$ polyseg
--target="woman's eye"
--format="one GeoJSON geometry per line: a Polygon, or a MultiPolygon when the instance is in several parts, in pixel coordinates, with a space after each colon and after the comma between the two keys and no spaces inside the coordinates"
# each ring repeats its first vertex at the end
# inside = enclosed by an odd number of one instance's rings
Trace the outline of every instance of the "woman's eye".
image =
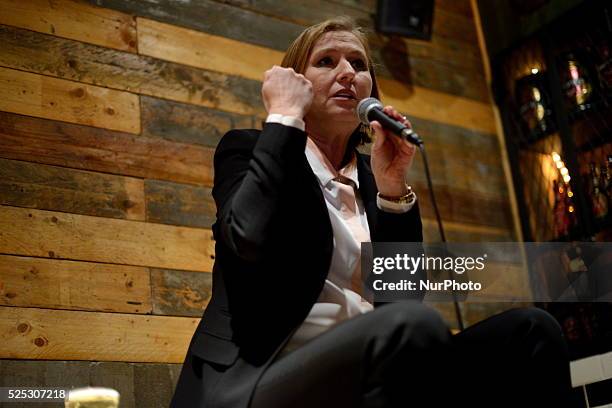
{"type": "Polygon", "coordinates": [[[329,57],[323,57],[317,62],[317,66],[325,66],[329,65],[333,63],[332,59],[329,57]]]}
{"type": "Polygon", "coordinates": [[[357,70],[367,70],[367,64],[361,59],[357,59],[352,62],[353,67],[357,70]]]}

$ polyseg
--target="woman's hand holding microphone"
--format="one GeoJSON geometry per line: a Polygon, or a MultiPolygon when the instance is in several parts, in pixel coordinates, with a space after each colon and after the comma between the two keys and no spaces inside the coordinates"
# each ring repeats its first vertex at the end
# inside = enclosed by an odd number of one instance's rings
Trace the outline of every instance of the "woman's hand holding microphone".
{"type": "MultiPolygon", "coordinates": [[[[376,136],[371,151],[372,156],[371,161],[372,168],[378,189],[381,195],[391,197],[398,197],[406,195],[408,191],[405,180],[405,175],[407,171],[411,166],[416,152],[416,146],[384,129],[378,121],[372,121],[370,124],[374,131],[376,136]]],[[[391,106],[387,106],[382,110],[390,117],[406,125],[407,127],[411,127],[410,122],[391,106]]]]}

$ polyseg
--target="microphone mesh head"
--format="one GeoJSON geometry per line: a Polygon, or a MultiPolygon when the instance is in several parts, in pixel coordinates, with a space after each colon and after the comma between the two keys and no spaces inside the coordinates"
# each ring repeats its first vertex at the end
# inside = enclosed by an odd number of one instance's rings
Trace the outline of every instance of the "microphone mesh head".
{"type": "Polygon", "coordinates": [[[377,99],[372,97],[368,97],[360,101],[356,109],[357,116],[361,123],[366,124],[364,125],[369,125],[369,120],[367,117],[369,111],[373,108],[377,108],[382,109],[383,107],[382,103],[377,99]]]}

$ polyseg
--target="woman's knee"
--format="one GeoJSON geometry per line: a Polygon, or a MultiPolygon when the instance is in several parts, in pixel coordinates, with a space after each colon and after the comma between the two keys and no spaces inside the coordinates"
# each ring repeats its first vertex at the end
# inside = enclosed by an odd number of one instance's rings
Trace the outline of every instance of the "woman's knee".
{"type": "Polygon", "coordinates": [[[407,335],[412,342],[422,343],[421,345],[425,346],[449,341],[450,335],[448,328],[439,314],[434,310],[418,302],[397,302],[385,305],[378,308],[374,311],[372,316],[375,323],[375,330],[379,333],[389,334],[389,332],[396,333],[400,331],[407,335]]]}
{"type": "Polygon", "coordinates": [[[513,328],[512,335],[515,339],[540,350],[545,350],[549,353],[554,353],[564,357],[567,353],[567,345],[561,327],[555,318],[547,312],[539,308],[532,307],[528,308],[513,309],[507,312],[509,321],[513,328]]]}
{"type": "Polygon", "coordinates": [[[562,335],[562,330],[556,319],[549,313],[541,309],[534,307],[529,307],[525,308],[514,309],[507,312],[515,322],[515,324],[524,326],[531,329],[536,328],[539,330],[543,331],[551,336],[557,337],[562,335]]]}

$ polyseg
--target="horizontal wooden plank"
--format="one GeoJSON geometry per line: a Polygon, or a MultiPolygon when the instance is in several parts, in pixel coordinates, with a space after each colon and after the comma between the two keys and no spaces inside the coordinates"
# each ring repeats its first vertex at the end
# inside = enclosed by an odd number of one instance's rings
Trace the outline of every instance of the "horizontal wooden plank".
{"type": "Polygon", "coordinates": [[[340,7],[347,7],[354,8],[358,10],[364,11],[371,14],[375,14],[376,10],[377,2],[376,0],[327,0],[330,4],[334,4],[340,7]]]}
{"type": "Polygon", "coordinates": [[[145,180],[145,186],[147,217],[147,221],[166,224],[179,225],[194,227],[211,228],[216,216],[216,207],[209,187],[194,186],[155,180],[145,180]]]}
{"type": "Polygon", "coordinates": [[[40,164],[12,160],[0,159],[0,204],[6,205],[50,210],[106,217],[145,221],[145,210],[144,183],[142,179],[109,175],[40,164]]]}
{"type": "MultiPolygon", "coordinates": [[[[167,141],[157,137],[144,137],[118,132],[0,112],[0,157],[37,162],[56,165],[146,178],[168,180],[179,182],[211,185],[213,178],[212,168],[214,149],[205,147],[167,141]]],[[[156,133],[168,134],[161,129],[154,129],[156,133]]],[[[175,131],[170,130],[170,138],[175,131]]]]}
{"type": "Polygon", "coordinates": [[[281,2],[273,0],[252,0],[241,6],[243,9],[247,9],[255,13],[260,13],[269,16],[273,16],[280,20],[285,20],[296,23],[303,26],[309,26],[339,15],[344,15],[352,18],[359,24],[368,27],[372,27],[373,23],[372,16],[364,10],[352,7],[342,7],[325,0],[288,0],[281,2]]]}
{"type": "MultiPolygon", "coordinates": [[[[448,242],[503,242],[516,241],[516,237],[512,230],[485,226],[475,224],[459,223],[448,221],[443,219],[442,221],[445,234],[448,242]]],[[[441,242],[438,226],[435,218],[423,218],[423,233],[425,242],[441,242]]]]}
{"type": "Polygon", "coordinates": [[[3,11],[0,15],[0,24],[6,24],[57,36],[117,49],[133,52],[137,52],[136,25],[135,18],[127,14],[104,8],[96,7],[79,0],[30,0],[26,1],[12,0],[0,0],[0,7],[3,11]]]}
{"type": "Polygon", "coordinates": [[[435,9],[440,9],[463,16],[469,18],[473,18],[472,10],[471,5],[469,0],[435,0],[435,9]]]}
{"type": "Polygon", "coordinates": [[[269,48],[245,43],[235,40],[159,22],[143,18],[138,18],[138,43],[140,53],[148,56],[189,65],[210,70],[244,77],[261,81],[265,71],[275,65],[280,65],[283,53],[269,48]]]}
{"type": "Polygon", "coordinates": [[[88,0],[92,3],[138,16],[147,17],[159,21],[205,32],[210,34],[227,37],[235,40],[278,50],[285,50],[292,40],[297,37],[304,27],[294,23],[280,20],[227,4],[223,4],[212,0],[200,0],[196,2],[185,3],[168,0],[88,0]]]}
{"type": "Polygon", "coordinates": [[[137,95],[95,86],[0,67],[0,86],[3,90],[3,97],[0,101],[0,110],[33,116],[123,131],[131,133],[140,133],[140,113],[137,95]]]}
{"type": "Polygon", "coordinates": [[[407,54],[398,54],[397,50],[391,48],[373,52],[375,60],[380,62],[377,72],[379,77],[394,80],[407,86],[418,87],[480,102],[489,102],[489,91],[483,75],[477,71],[470,71],[466,68],[454,66],[407,54]]]}
{"type": "MultiPolygon", "coordinates": [[[[0,360],[0,386],[5,387],[37,388],[54,387],[68,389],[91,386],[112,388],[119,392],[121,408],[152,407],[168,407],[181,370],[181,364],[165,364],[109,362],[71,361],[19,360],[0,360]]],[[[23,408],[44,407],[50,407],[49,403],[39,405],[31,402],[25,402],[23,408]]],[[[22,408],[22,405],[11,403],[11,407],[22,408]]]]}
{"type": "MultiPolygon", "coordinates": [[[[439,150],[430,149],[427,157],[434,187],[447,188],[454,191],[474,192],[476,195],[487,196],[493,199],[507,200],[507,187],[502,168],[490,164],[483,160],[473,162],[456,156],[451,156],[439,150]]],[[[407,178],[410,182],[426,186],[426,179],[424,166],[419,153],[414,162],[413,168],[409,170],[407,178]]]]}
{"type": "Polygon", "coordinates": [[[87,310],[145,314],[152,312],[149,268],[58,260],[4,255],[0,255],[0,305],[77,310],[87,310]]]}
{"type": "Polygon", "coordinates": [[[130,314],[72,311],[30,308],[7,307],[1,306],[0,314],[0,358],[19,359],[72,360],[114,361],[163,363],[182,363],[191,338],[199,322],[197,318],[153,316],[130,314]]]}
{"type": "Polygon", "coordinates": [[[151,268],[151,288],[153,304],[153,313],[162,315],[185,316],[201,317],[205,308],[209,303],[212,292],[212,273],[198,273],[163,269],[151,268]]]}
{"type": "Polygon", "coordinates": [[[426,59],[432,62],[438,63],[448,67],[457,69],[461,68],[471,76],[479,76],[481,83],[485,81],[484,77],[482,57],[477,44],[470,44],[462,42],[449,38],[440,37],[434,34],[431,40],[427,42],[419,40],[404,38],[399,38],[405,45],[408,54],[412,57],[426,59]]]}
{"type": "Polygon", "coordinates": [[[465,302],[461,304],[462,314],[466,328],[488,318],[504,311],[517,308],[533,307],[533,303],[529,302],[498,302],[476,303],[465,302]]]}
{"type": "MultiPolygon", "coordinates": [[[[497,198],[493,198],[470,191],[455,189],[445,186],[434,186],[434,189],[437,205],[443,220],[460,223],[470,223],[485,226],[490,226],[503,229],[512,230],[512,217],[510,207],[509,199],[497,198]]],[[[435,219],[435,214],[432,205],[427,185],[421,182],[417,183],[413,183],[412,186],[418,194],[421,216],[435,219]]]]}
{"type": "Polygon", "coordinates": [[[121,220],[47,211],[0,206],[0,253],[53,258],[90,261],[119,264],[199,271],[211,271],[214,255],[214,246],[211,230],[172,226],[134,221],[121,220]]]}
{"type": "MultiPolygon", "coordinates": [[[[264,109],[261,103],[260,82],[162,61],[149,57],[91,45],[79,42],[0,25],[0,42],[4,45],[0,50],[0,65],[13,68],[101,86],[205,106],[246,115],[263,115],[264,109]]],[[[138,120],[138,115],[134,115],[134,121],[138,120]]]]}
{"type": "Polygon", "coordinates": [[[458,126],[491,134],[495,134],[496,131],[492,107],[490,104],[442,93],[421,87],[410,87],[396,81],[392,81],[384,78],[379,78],[379,85],[383,102],[394,106],[399,110],[414,116],[436,122],[458,126]]]}
{"type": "Polygon", "coordinates": [[[478,40],[477,37],[476,28],[472,16],[461,15],[441,8],[439,8],[434,11],[434,20],[432,30],[439,36],[457,40],[473,44],[477,44],[478,40]]]}
{"type": "Polygon", "coordinates": [[[260,127],[261,120],[255,117],[219,111],[199,106],[165,100],[146,96],[141,96],[141,103],[143,129],[142,134],[146,136],[159,137],[171,141],[200,145],[214,148],[225,133],[231,129],[260,127]]]}
{"type": "MultiPolygon", "coordinates": [[[[441,9],[468,17],[471,16],[471,9],[469,0],[436,0],[434,6],[434,14],[436,10],[441,9]]],[[[325,0],[330,3],[341,6],[355,8],[363,11],[369,14],[375,15],[377,11],[377,0],[325,0]]]]}

